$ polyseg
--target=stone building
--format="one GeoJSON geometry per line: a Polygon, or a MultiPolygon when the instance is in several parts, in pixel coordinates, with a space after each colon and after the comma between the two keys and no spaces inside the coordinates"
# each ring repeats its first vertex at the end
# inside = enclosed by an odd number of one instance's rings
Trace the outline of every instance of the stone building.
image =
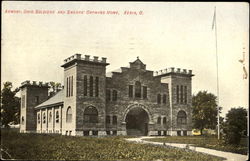
{"type": "Polygon", "coordinates": [[[106,73],[106,66],[110,64],[106,62],[106,58],[99,59],[95,55],[92,60],[88,54],[83,58],[80,54],[76,54],[64,60],[63,69],[64,67],[64,88],[58,92],[52,97],[48,98],[48,83],[26,81],[21,84],[21,121],[20,132],[55,133],[66,135],[76,135],[80,136],[97,135],[192,135],[192,116],[191,105],[192,77],[193,75],[191,70],[170,68],[154,72],[146,69],[146,65],[138,58],[133,62],[131,62],[129,67],[121,67],[120,72],[112,72],[112,76],[108,77],[106,73]]]}

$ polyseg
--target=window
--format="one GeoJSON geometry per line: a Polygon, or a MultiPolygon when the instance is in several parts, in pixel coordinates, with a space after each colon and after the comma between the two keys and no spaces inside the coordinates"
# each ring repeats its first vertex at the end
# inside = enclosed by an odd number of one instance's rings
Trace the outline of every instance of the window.
{"type": "Polygon", "coordinates": [[[111,101],[111,91],[110,90],[106,90],[106,101],[111,101]]]}
{"type": "Polygon", "coordinates": [[[184,103],[187,104],[187,86],[184,86],[184,103]]]}
{"type": "Polygon", "coordinates": [[[24,124],[24,116],[22,116],[21,121],[22,124],[24,124]]]}
{"type": "Polygon", "coordinates": [[[135,84],[135,97],[140,98],[141,98],[141,83],[138,81],[136,81],[135,84]]]}
{"type": "Polygon", "coordinates": [[[112,96],[112,100],[115,101],[117,101],[117,91],[115,90],[113,90],[112,96]]]}
{"type": "Polygon", "coordinates": [[[181,131],[177,131],[177,136],[181,136],[181,131]]]}
{"type": "Polygon", "coordinates": [[[166,94],[163,94],[163,103],[166,104],[166,96],[167,98],[166,94]]]}
{"type": "Polygon", "coordinates": [[[132,98],[133,96],[133,85],[129,85],[129,97],[132,98]]]}
{"type": "Polygon", "coordinates": [[[73,96],[73,76],[71,76],[71,96],[73,96]]]}
{"type": "Polygon", "coordinates": [[[59,123],[59,111],[56,111],[56,123],[59,123]]]}
{"type": "Polygon", "coordinates": [[[44,111],[43,116],[43,123],[46,123],[46,115],[44,111]]]}
{"type": "Polygon", "coordinates": [[[49,122],[51,122],[52,118],[52,112],[49,112],[49,122]]]}
{"type": "Polygon", "coordinates": [[[84,78],[84,96],[87,96],[87,75],[85,75],[84,78]]]}
{"type": "Polygon", "coordinates": [[[161,124],[161,117],[158,117],[157,120],[157,124],[161,124]]]}
{"type": "Polygon", "coordinates": [[[179,86],[177,84],[176,91],[176,100],[178,104],[179,102],[179,86]]]}
{"type": "Polygon", "coordinates": [[[84,122],[87,123],[97,123],[98,121],[98,112],[96,108],[92,106],[88,107],[87,107],[84,112],[84,122]]]}
{"type": "Polygon", "coordinates": [[[90,80],[89,91],[90,97],[93,97],[93,76],[90,76],[90,80]]]}
{"type": "Polygon", "coordinates": [[[35,96],[35,102],[37,106],[39,103],[39,96],[35,96]]]}
{"type": "Polygon", "coordinates": [[[92,134],[95,136],[99,135],[98,134],[98,131],[94,130],[93,132],[92,130],[92,134]]]}
{"type": "Polygon", "coordinates": [[[95,96],[98,97],[99,95],[99,77],[96,77],[95,82],[95,96]]]}
{"type": "Polygon", "coordinates": [[[183,102],[183,86],[181,84],[181,105],[183,102]]]}
{"type": "Polygon", "coordinates": [[[21,97],[22,101],[21,99],[22,103],[22,108],[26,107],[25,106],[25,95],[22,95],[22,99],[21,97]]]}
{"type": "Polygon", "coordinates": [[[110,116],[106,116],[106,124],[110,124],[111,123],[110,120],[110,116]]]}
{"type": "Polygon", "coordinates": [[[117,116],[113,116],[112,121],[113,125],[116,125],[117,123],[117,116]]]}
{"type": "Polygon", "coordinates": [[[163,124],[166,124],[167,120],[166,122],[166,117],[164,117],[163,120],[163,124]]]}
{"type": "Polygon", "coordinates": [[[66,122],[70,123],[71,121],[72,123],[72,108],[69,106],[66,113],[66,122]]]}
{"type": "Polygon", "coordinates": [[[158,94],[157,97],[157,103],[160,104],[161,104],[161,94],[158,94]]]}
{"type": "Polygon", "coordinates": [[[69,81],[69,77],[67,77],[67,85],[66,96],[69,97],[69,90],[70,86],[69,81]]]}
{"type": "Polygon", "coordinates": [[[143,86],[143,99],[146,99],[147,97],[147,87],[145,86],[143,86]]]}
{"type": "Polygon", "coordinates": [[[40,113],[38,113],[37,116],[37,121],[39,125],[40,123],[40,113]]]}
{"type": "Polygon", "coordinates": [[[186,112],[181,110],[181,111],[178,112],[177,117],[177,125],[185,125],[187,123],[187,119],[186,112]]]}

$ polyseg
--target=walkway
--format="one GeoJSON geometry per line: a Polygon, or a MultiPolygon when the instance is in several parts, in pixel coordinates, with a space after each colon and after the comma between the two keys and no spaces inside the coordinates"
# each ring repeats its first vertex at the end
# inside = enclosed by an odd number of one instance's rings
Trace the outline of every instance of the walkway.
{"type": "Polygon", "coordinates": [[[248,160],[248,156],[247,155],[243,155],[229,152],[225,152],[216,150],[199,147],[196,147],[185,144],[172,143],[168,143],[156,142],[143,140],[143,139],[152,138],[156,138],[154,137],[144,136],[146,137],[131,138],[127,138],[126,140],[131,142],[135,142],[145,144],[161,145],[161,146],[165,145],[166,146],[170,146],[178,148],[187,148],[191,150],[193,150],[197,152],[205,153],[207,154],[216,156],[224,158],[228,161],[244,161],[248,160]]]}

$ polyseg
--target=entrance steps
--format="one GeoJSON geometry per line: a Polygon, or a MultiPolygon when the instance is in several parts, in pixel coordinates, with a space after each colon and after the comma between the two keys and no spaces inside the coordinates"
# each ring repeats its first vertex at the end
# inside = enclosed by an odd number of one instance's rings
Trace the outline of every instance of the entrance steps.
{"type": "Polygon", "coordinates": [[[127,129],[127,135],[134,136],[143,136],[143,134],[140,130],[136,129],[127,129]]]}

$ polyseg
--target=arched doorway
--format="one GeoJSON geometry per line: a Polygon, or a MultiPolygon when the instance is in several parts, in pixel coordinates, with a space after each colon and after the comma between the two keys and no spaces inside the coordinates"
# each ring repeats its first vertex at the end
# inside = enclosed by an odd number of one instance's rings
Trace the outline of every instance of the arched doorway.
{"type": "Polygon", "coordinates": [[[143,108],[139,107],[135,107],[135,108],[130,109],[126,116],[125,123],[126,121],[126,125],[127,135],[147,135],[148,133],[148,126],[149,118],[148,114],[143,108]]]}

